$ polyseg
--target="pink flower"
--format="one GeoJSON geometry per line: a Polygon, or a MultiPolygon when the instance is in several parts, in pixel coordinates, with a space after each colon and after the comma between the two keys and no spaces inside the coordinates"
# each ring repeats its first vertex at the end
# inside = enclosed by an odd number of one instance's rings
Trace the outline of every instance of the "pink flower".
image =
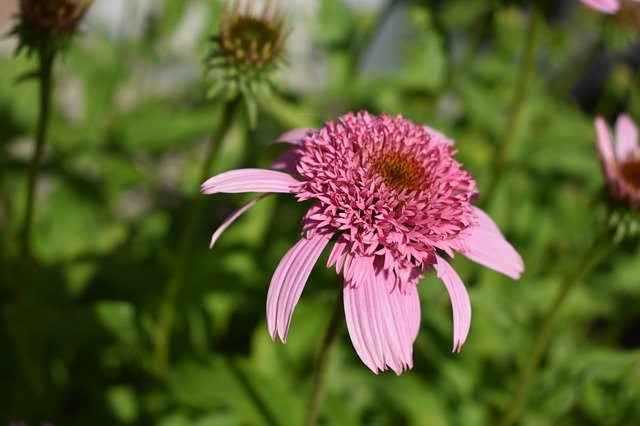
{"type": "MultiPolygon", "coordinates": [[[[202,184],[202,193],[271,192],[291,193],[300,201],[315,200],[302,220],[303,236],[284,256],[273,275],[267,297],[267,321],[270,334],[285,342],[293,312],[310,272],[325,247],[334,242],[327,263],[344,277],[343,300],[348,332],[356,351],[364,363],[376,373],[389,367],[398,374],[412,366],[412,347],[420,326],[420,305],[416,286],[423,275],[434,269],[448,291],[453,309],[453,351],[459,351],[468,334],[471,316],[470,300],[461,279],[443,256],[458,251],[474,261],[517,279],[524,269],[521,257],[505,239],[489,216],[469,202],[477,195],[476,183],[453,157],[452,141],[433,129],[416,125],[400,116],[347,113],[336,122],[328,122],[320,130],[298,129],[283,135],[280,140],[296,145],[276,160],[274,166],[288,172],[257,169],[241,169],[219,174],[202,184]]],[[[233,213],[213,235],[212,245],[228,225],[261,198],[263,194],[233,213]]]]}
{"type": "Polygon", "coordinates": [[[592,8],[601,12],[609,14],[613,14],[619,11],[620,7],[620,0],[579,0],[583,3],[592,8]]]}
{"type": "Polygon", "coordinates": [[[596,146],[609,187],[614,198],[627,203],[636,209],[640,209],[640,146],[638,140],[638,131],[636,125],[628,115],[622,115],[617,119],[615,131],[615,147],[612,141],[611,131],[605,120],[600,116],[595,119],[595,124],[597,135],[596,146]]]}

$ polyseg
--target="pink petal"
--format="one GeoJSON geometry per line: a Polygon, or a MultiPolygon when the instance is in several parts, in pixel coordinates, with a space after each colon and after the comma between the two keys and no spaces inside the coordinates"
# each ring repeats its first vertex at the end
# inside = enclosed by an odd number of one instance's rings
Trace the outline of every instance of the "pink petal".
{"type": "Polygon", "coordinates": [[[395,277],[381,272],[375,275],[371,275],[369,280],[356,288],[345,283],[343,290],[345,316],[350,337],[356,351],[364,363],[375,373],[390,368],[399,375],[403,370],[412,367],[412,351],[413,343],[417,334],[416,323],[419,328],[420,316],[418,294],[414,284],[408,285],[405,292],[394,286],[395,277]]]}
{"type": "Polygon", "coordinates": [[[524,262],[520,256],[509,242],[504,237],[492,219],[482,210],[472,205],[475,214],[478,220],[478,225],[472,229],[471,234],[466,241],[467,247],[463,254],[470,259],[489,268],[493,269],[514,279],[518,279],[524,270],[524,262]]]}
{"type": "Polygon", "coordinates": [[[212,248],[217,240],[220,236],[234,221],[248,210],[259,201],[269,195],[271,193],[267,193],[259,196],[251,200],[238,209],[229,216],[225,220],[217,229],[212,236],[209,248],[212,248]]]}
{"type": "Polygon", "coordinates": [[[330,268],[335,264],[336,266],[336,273],[340,274],[344,260],[348,253],[348,244],[347,240],[340,236],[335,243],[329,256],[327,262],[327,267],[330,268]]]}
{"type": "Polygon", "coordinates": [[[267,297],[267,319],[269,331],[273,341],[278,334],[282,342],[286,342],[290,322],[296,305],[311,271],[322,251],[330,240],[331,235],[325,234],[317,234],[310,239],[304,238],[299,241],[287,252],[280,262],[272,278],[267,297]]]}
{"type": "Polygon", "coordinates": [[[638,149],[638,131],[635,124],[629,115],[624,114],[618,117],[616,124],[616,153],[618,161],[625,161],[631,158],[633,158],[638,149]]]}
{"type": "Polygon", "coordinates": [[[273,169],[283,170],[289,172],[296,172],[296,165],[299,159],[299,151],[295,148],[291,148],[284,151],[276,158],[272,164],[273,169]]]}
{"type": "Polygon", "coordinates": [[[362,284],[367,284],[373,274],[373,262],[374,258],[370,256],[369,257],[352,255],[347,255],[344,264],[344,268],[343,275],[345,280],[345,284],[356,287],[362,284]]]}
{"type": "Polygon", "coordinates": [[[604,13],[611,14],[618,12],[619,8],[620,8],[620,4],[619,0],[579,0],[588,6],[594,9],[604,13]]]}
{"type": "Polygon", "coordinates": [[[608,125],[604,118],[600,116],[595,118],[596,136],[596,146],[599,154],[605,162],[605,163],[614,162],[615,158],[612,144],[611,133],[608,125]]]}
{"type": "Polygon", "coordinates": [[[238,169],[219,174],[213,177],[204,182],[201,186],[201,191],[203,194],[226,193],[261,192],[266,192],[289,193],[292,186],[298,185],[298,181],[286,173],[271,170],[259,169],[238,169]]]}
{"type": "Polygon", "coordinates": [[[437,255],[437,263],[435,266],[437,272],[437,276],[441,278],[449,294],[452,306],[453,316],[453,352],[459,352],[467,337],[469,331],[471,318],[471,307],[469,297],[465,287],[460,278],[453,268],[441,257],[437,255]]]}
{"type": "Polygon", "coordinates": [[[298,128],[285,133],[280,136],[275,140],[278,142],[284,142],[296,145],[299,145],[306,136],[310,133],[316,132],[318,130],[311,128],[298,128]]]}

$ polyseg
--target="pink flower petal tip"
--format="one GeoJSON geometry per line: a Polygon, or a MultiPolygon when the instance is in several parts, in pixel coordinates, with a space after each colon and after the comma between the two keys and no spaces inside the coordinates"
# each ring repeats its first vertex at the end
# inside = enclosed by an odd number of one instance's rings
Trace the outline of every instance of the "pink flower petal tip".
{"type": "Polygon", "coordinates": [[[608,14],[612,14],[617,13],[620,9],[620,0],[579,0],[583,3],[591,8],[600,12],[608,14]]]}

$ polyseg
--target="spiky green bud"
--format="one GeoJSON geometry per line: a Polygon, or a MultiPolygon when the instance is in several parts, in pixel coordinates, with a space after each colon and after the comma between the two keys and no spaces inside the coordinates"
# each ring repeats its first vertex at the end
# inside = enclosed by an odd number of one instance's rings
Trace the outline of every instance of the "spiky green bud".
{"type": "Polygon", "coordinates": [[[251,125],[255,125],[257,117],[257,104],[259,100],[268,96],[274,88],[273,73],[283,61],[282,50],[288,33],[285,29],[285,21],[281,14],[268,2],[260,14],[254,14],[250,2],[243,5],[238,1],[229,3],[222,17],[220,34],[212,38],[211,53],[207,60],[208,78],[211,84],[208,95],[212,97],[223,95],[229,100],[239,96],[243,97],[246,104],[251,125]]]}

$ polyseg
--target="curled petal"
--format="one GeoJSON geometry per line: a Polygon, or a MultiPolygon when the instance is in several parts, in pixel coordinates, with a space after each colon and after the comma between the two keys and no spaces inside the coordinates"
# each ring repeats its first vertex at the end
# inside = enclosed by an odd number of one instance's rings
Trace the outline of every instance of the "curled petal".
{"type": "Polygon", "coordinates": [[[492,219],[482,210],[474,206],[472,206],[478,220],[478,225],[471,230],[471,235],[466,239],[467,248],[462,252],[465,256],[472,260],[489,268],[493,269],[514,279],[518,279],[524,270],[524,264],[522,259],[513,247],[504,237],[492,219]]]}
{"type": "Polygon", "coordinates": [[[299,241],[287,252],[280,262],[272,278],[267,297],[267,321],[270,335],[274,341],[277,333],[282,342],[286,342],[289,327],[293,312],[311,271],[322,251],[332,236],[328,234],[317,234],[309,239],[304,238],[299,241]]]}
{"type": "Polygon", "coordinates": [[[618,12],[620,8],[620,4],[619,0],[580,0],[581,2],[590,7],[603,13],[612,14],[618,12]]]}
{"type": "Polygon", "coordinates": [[[395,278],[383,272],[370,276],[368,281],[354,287],[345,283],[343,290],[344,306],[347,326],[352,343],[362,361],[375,373],[390,368],[398,375],[404,370],[412,367],[412,347],[417,333],[416,326],[420,321],[420,313],[418,295],[413,283],[403,292],[394,284],[395,278]]]}
{"type": "Polygon", "coordinates": [[[435,266],[437,272],[437,276],[442,280],[449,294],[452,306],[453,318],[453,352],[459,352],[467,337],[469,331],[471,318],[471,306],[468,294],[465,287],[460,278],[453,268],[441,257],[437,255],[437,263],[435,266]]]}
{"type": "Polygon", "coordinates": [[[212,236],[209,248],[212,248],[222,233],[238,218],[248,210],[259,201],[271,194],[267,193],[259,196],[251,200],[238,209],[229,216],[225,220],[216,230],[212,236]]]}
{"type": "Polygon", "coordinates": [[[636,126],[632,119],[627,115],[625,114],[618,117],[616,124],[616,154],[618,161],[623,162],[633,157],[638,149],[638,131],[636,126]]]}
{"type": "Polygon", "coordinates": [[[297,180],[285,173],[277,171],[261,169],[238,169],[219,174],[213,177],[204,182],[201,186],[201,191],[203,194],[226,193],[263,192],[290,193],[292,187],[298,184],[297,180]]]}

